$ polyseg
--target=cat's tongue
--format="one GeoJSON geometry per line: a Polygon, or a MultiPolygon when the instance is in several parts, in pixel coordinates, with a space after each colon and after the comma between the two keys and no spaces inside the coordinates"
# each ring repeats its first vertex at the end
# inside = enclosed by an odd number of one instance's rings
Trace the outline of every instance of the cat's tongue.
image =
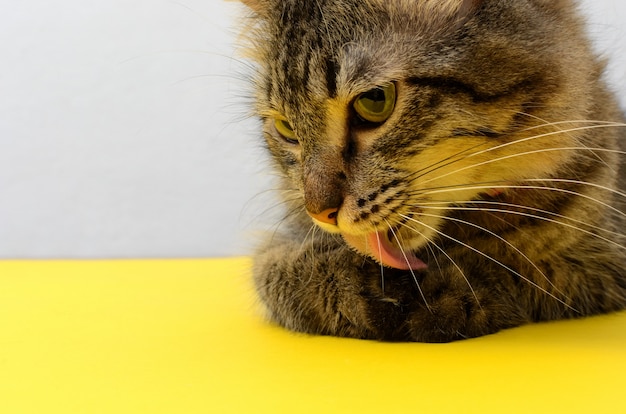
{"type": "Polygon", "coordinates": [[[386,266],[398,269],[406,270],[410,269],[417,270],[423,270],[427,268],[427,265],[410,251],[404,251],[390,242],[387,236],[384,232],[378,233],[374,232],[364,236],[356,236],[348,234],[341,234],[347,243],[354,247],[359,251],[372,257],[379,262],[386,266]]]}

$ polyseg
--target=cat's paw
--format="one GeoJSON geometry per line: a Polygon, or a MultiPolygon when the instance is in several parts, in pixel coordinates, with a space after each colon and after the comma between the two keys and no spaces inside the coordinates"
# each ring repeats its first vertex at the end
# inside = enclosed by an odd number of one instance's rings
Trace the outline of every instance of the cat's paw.
{"type": "Polygon", "coordinates": [[[311,245],[296,249],[287,243],[273,246],[255,257],[253,273],[257,290],[268,311],[270,319],[291,330],[307,333],[392,341],[445,342],[493,333],[505,328],[522,324],[528,320],[512,298],[496,280],[475,282],[471,285],[454,271],[447,272],[443,268],[433,273],[429,271],[415,272],[385,268],[341,245],[311,245]]]}
{"type": "Polygon", "coordinates": [[[529,321],[528,317],[510,296],[496,286],[482,286],[478,284],[472,288],[465,280],[459,280],[453,276],[446,276],[445,271],[433,274],[426,272],[412,274],[391,274],[386,277],[384,285],[370,282],[368,294],[363,299],[366,303],[368,324],[378,339],[427,342],[447,342],[490,334],[509,327],[518,326],[529,321]]]}
{"type": "Polygon", "coordinates": [[[489,318],[487,316],[488,312],[477,303],[472,303],[473,299],[460,297],[448,294],[415,311],[406,320],[408,337],[412,340],[422,342],[448,342],[497,332],[500,328],[490,326],[489,318]]]}

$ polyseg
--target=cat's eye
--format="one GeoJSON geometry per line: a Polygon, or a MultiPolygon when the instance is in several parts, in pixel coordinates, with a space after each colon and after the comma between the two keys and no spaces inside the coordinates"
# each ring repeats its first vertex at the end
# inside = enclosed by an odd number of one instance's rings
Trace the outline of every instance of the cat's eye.
{"type": "Polygon", "coordinates": [[[363,121],[380,124],[386,121],[392,114],[395,106],[396,98],[396,90],[393,82],[382,86],[377,87],[359,95],[354,102],[353,106],[356,113],[363,121]]]}
{"type": "Polygon", "coordinates": [[[287,141],[291,143],[298,143],[295,131],[291,124],[285,119],[281,118],[276,118],[274,122],[275,127],[277,132],[287,141]]]}

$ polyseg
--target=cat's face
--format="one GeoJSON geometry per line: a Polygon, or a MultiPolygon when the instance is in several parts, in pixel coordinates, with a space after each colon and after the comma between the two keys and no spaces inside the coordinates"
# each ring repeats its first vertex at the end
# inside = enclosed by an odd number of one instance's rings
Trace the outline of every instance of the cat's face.
{"type": "Polygon", "coordinates": [[[569,152],[554,149],[576,146],[576,132],[554,133],[569,126],[549,123],[586,118],[581,89],[570,88],[586,70],[568,71],[567,67],[586,65],[573,59],[580,44],[567,42],[567,29],[557,12],[560,2],[490,1],[310,0],[248,0],[257,13],[256,59],[259,66],[257,108],[264,122],[264,134],[269,148],[314,223],[330,232],[340,233],[349,245],[387,265],[400,268],[418,268],[425,265],[411,253],[439,235],[447,214],[458,202],[504,196],[522,180],[548,178],[568,161],[569,152]]]}

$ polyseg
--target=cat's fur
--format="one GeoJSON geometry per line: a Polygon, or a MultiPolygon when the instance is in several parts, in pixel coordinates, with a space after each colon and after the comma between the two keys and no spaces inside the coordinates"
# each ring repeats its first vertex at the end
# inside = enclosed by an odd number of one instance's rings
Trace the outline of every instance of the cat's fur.
{"type": "Polygon", "coordinates": [[[595,58],[572,0],[245,0],[253,16],[247,32],[258,71],[255,79],[257,111],[263,121],[266,144],[282,177],[282,196],[288,210],[278,232],[269,236],[254,258],[254,282],[271,320],[295,331],[362,338],[439,342],[479,336],[534,321],[579,317],[626,308],[626,286],[623,195],[617,188],[620,159],[619,142],[626,140],[622,114],[602,79],[603,64],[595,58]],[[385,122],[374,125],[356,121],[352,104],[361,93],[392,82],[397,86],[397,100],[393,114],[385,122]],[[276,119],[284,119],[295,129],[295,138],[281,136],[274,125],[276,119]],[[384,258],[383,249],[392,252],[395,262],[384,258]]]}

